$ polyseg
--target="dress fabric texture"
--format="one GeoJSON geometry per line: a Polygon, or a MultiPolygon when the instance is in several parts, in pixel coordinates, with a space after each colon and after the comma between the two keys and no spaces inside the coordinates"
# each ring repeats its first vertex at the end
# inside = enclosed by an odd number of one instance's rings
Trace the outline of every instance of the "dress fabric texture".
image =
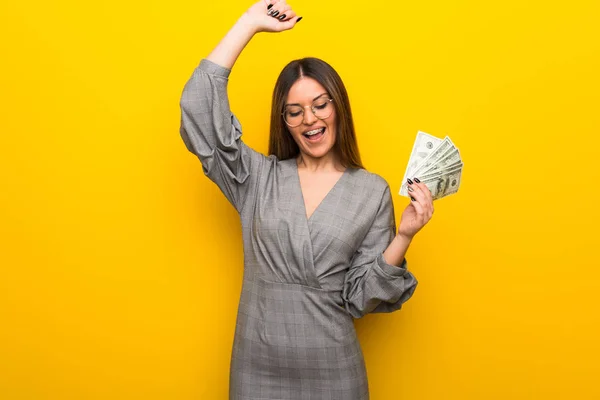
{"type": "Polygon", "coordinates": [[[230,109],[226,89],[231,70],[203,58],[184,87],[181,98],[181,136],[188,150],[199,158],[204,174],[217,185],[239,214],[242,226],[244,258],[243,280],[230,363],[229,398],[246,400],[271,399],[365,400],[369,398],[366,367],[353,322],[368,313],[387,313],[397,310],[411,297],[417,286],[417,279],[407,270],[406,259],[400,267],[385,263],[383,252],[394,238],[396,230],[393,205],[389,185],[381,176],[359,168],[348,168],[308,219],[307,217],[295,159],[280,160],[274,155],[266,156],[247,146],[241,139],[242,131],[240,123],[230,109]]]}

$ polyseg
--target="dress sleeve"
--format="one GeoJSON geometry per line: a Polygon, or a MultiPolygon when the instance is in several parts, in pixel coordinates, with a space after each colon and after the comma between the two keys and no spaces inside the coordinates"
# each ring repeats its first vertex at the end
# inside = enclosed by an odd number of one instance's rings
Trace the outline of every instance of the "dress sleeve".
{"type": "Polygon", "coordinates": [[[240,212],[256,189],[259,172],[265,163],[266,157],[249,147],[241,140],[242,130],[240,122],[231,111],[227,94],[227,84],[231,70],[206,59],[202,59],[185,85],[180,99],[181,117],[180,134],[188,150],[197,156],[201,162],[204,174],[217,185],[232,205],[240,212]]]}
{"type": "Polygon", "coordinates": [[[342,293],[345,309],[355,318],[360,318],[368,313],[387,313],[398,310],[411,297],[415,290],[418,282],[413,275],[407,269],[407,262],[405,258],[400,267],[386,263],[382,255],[395,236],[396,228],[394,210],[389,185],[386,185],[380,205],[373,223],[353,257],[350,267],[346,273],[342,293]]]}

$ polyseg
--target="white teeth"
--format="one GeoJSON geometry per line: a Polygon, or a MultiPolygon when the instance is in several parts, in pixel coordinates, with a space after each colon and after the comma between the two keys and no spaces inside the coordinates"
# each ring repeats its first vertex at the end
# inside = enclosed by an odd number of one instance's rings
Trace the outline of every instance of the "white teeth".
{"type": "Polygon", "coordinates": [[[323,128],[318,128],[320,129],[316,129],[305,133],[305,135],[311,136],[321,132],[321,131],[325,129],[323,128]]]}

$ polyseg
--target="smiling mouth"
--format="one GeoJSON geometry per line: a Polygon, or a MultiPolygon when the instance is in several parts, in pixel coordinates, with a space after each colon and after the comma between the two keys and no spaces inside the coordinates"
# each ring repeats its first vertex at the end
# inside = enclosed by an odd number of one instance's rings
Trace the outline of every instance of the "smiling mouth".
{"type": "Polygon", "coordinates": [[[301,134],[305,137],[310,141],[315,141],[322,137],[323,136],[326,129],[327,128],[323,127],[301,134]]]}

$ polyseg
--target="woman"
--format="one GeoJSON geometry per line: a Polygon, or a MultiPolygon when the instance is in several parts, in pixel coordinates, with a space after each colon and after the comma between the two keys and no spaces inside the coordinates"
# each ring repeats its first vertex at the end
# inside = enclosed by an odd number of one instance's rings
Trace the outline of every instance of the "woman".
{"type": "Polygon", "coordinates": [[[230,399],[369,399],[365,363],[352,320],[368,313],[393,312],[413,295],[418,280],[408,271],[404,256],[413,237],[431,218],[433,211],[431,192],[417,179],[409,181],[412,200],[404,212],[397,233],[390,188],[383,178],[362,168],[357,148],[349,102],[343,83],[335,71],[323,61],[312,58],[293,61],[284,68],[276,84],[273,97],[269,157],[256,152],[241,140],[241,124],[230,111],[227,93],[228,77],[235,61],[252,36],[259,32],[278,32],[293,28],[300,19],[284,0],[267,3],[261,0],[246,11],[207,58],[202,60],[186,84],[181,97],[181,135],[188,149],[199,157],[205,174],[216,183],[240,215],[244,242],[244,274],[230,367],[230,399]]]}

